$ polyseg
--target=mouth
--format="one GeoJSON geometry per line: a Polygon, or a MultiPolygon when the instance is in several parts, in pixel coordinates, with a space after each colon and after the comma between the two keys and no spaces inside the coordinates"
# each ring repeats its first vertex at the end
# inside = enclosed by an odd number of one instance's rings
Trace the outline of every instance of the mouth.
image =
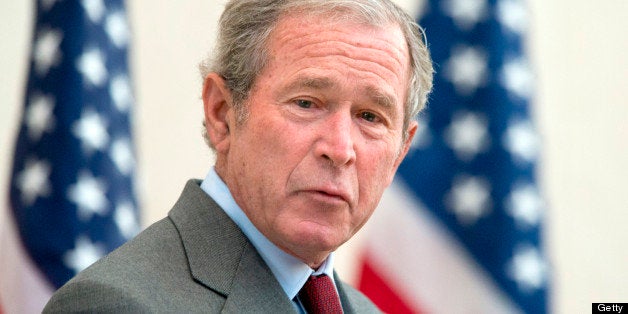
{"type": "Polygon", "coordinates": [[[328,189],[322,188],[324,189],[310,189],[303,191],[308,194],[317,199],[322,200],[326,202],[335,202],[350,203],[350,199],[349,194],[344,192],[340,190],[332,189],[328,189]]]}

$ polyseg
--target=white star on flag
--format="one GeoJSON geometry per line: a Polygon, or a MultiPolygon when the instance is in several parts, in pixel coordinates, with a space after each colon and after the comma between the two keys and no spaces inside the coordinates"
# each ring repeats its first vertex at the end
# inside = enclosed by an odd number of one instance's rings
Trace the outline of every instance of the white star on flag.
{"type": "Polygon", "coordinates": [[[503,146],[514,156],[516,161],[520,163],[524,162],[533,162],[537,159],[540,149],[540,145],[539,140],[534,128],[529,120],[521,120],[523,121],[511,122],[503,138],[503,146]]]}
{"type": "Polygon", "coordinates": [[[133,204],[127,201],[119,203],[116,207],[114,219],[121,233],[125,238],[130,239],[136,235],[140,231],[140,227],[135,215],[135,210],[133,204]]]}
{"type": "Polygon", "coordinates": [[[36,73],[40,76],[44,76],[47,74],[51,67],[56,66],[61,60],[61,52],[59,49],[63,36],[60,31],[45,28],[40,30],[34,45],[33,53],[33,57],[36,73]]]}
{"type": "Polygon", "coordinates": [[[485,51],[480,48],[465,46],[459,46],[453,50],[450,58],[445,66],[445,76],[455,87],[457,92],[467,96],[472,95],[480,87],[485,85],[487,78],[487,56],[485,51]]]}
{"type": "Polygon", "coordinates": [[[530,245],[525,245],[518,248],[508,266],[507,271],[511,279],[517,283],[520,290],[526,293],[530,293],[537,289],[542,288],[546,281],[546,277],[547,267],[543,259],[536,248],[530,245]]]}
{"type": "Polygon", "coordinates": [[[455,179],[451,190],[447,193],[445,201],[448,207],[452,209],[458,220],[463,225],[468,226],[474,224],[477,220],[485,215],[490,211],[492,204],[490,196],[490,186],[487,180],[481,177],[477,177],[461,175],[455,179]]]}
{"type": "Polygon", "coordinates": [[[125,175],[130,175],[135,165],[135,161],[132,149],[130,140],[127,138],[121,138],[116,140],[112,143],[111,148],[110,157],[120,172],[125,175]]]}
{"type": "Polygon", "coordinates": [[[87,50],[78,58],[77,63],[77,68],[79,72],[83,75],[84,80],[92,85],[100,87],[104,85],[107,79],[108,75],[107,70],[105,66],[105,56],[100,50],[95,48],[92,48],[87,50]]]}
{"type": "Polygon", "coordinates": [[[72,130],[74,135],[80,140],[81,140],[84,151],[89,152],[95,150],[104,151],[109,141],[109,135],[107,131],[107,123],[101,115],[92,110],[88,109],[83,113],[81,117],[73,126],[72,130]]]}
{"type": "Polygon", "coordinates": [[[506,207],[509,214],[514,217],[518,224],[526,228],[530,227],[534,227],[538,225],[542,217],[542,212],[544,207],[544,203],[535,185],[531,184],[518,184],[508,197],[506,207]]]}
{"type": "Polygon", "coordinates": [[[522,35],[528,27],[528,12],[526,7],[524,1],[520,0],[502,0],[497,2],[497,17],[501,24],[505,26],[512,32],[518,35],[522,35]]]}
{"type": "Polygon", "coordinates": [[[69,200],[76,204],[78,211],[78,217],[84,221],[91,219],[94,214],[105,215],[108,203],[106,196],[106,188],[102,180],[95,178],[92,174],[87,171],[82,171],[76,183],[68,188],[67,196],[69,200]]]}
{"type": "Polygon", "coordinates": [[[20,173],[17,178],[16,184],[21,193],[21,197],[22,201],[25,206],[30,206],[36,201],[38,197],[48,196],[51,191],[51,185],[49,181],[49,177],[51,172],[51,165],[47,162],[43,160],[29,159],[26,163],[25,167],[20,173]]]}
{"type": "Polygon", "coordinates": [[[532,95],[534,90],[534,77],[529,65],[525,59],[520,58],[518,59],[508,60],[503,67],[500,76],[502,85],[512,94],[525,99],[529,99],[532,95]]]}
{"type": "Polygon", "coordinates": [[[112,79],[109,88],[109,93],[117,109],[121,112],[128,112],[129,109],[134,100],[130,81],[127,75],[119,74],[121,75],[115,75],[112,79]]]}
{"type": "Polygon", "coordinates": [[[487,119],[481,115],[468,112],[459,112],[454,115],[453,120],[445,132],[445,138],[447,142],[461,160],[466,161],[470,161],[479,153],[486,151],[490,144],[490,140],[488,132],[487,119]]]}
{"type": "Polygon", "coordinates": [[[33,141],[39,141],[44,132],[48,132],[53,130],[55,124],[54,115],[53,117],[54,100],[52,96],[40,94],[34,94],[27,109],[25,119],[25,123],[28,129],[29,138],[33,141]]]}
{"type": "Polygon", "coordinates": [[[84,9],[92,23],[97,24],[101,21],[105,13],[106,9],[104,4],[102,0],[82,0],[81,3],[84,9]]]}
{"type": "Polygon", "coordinates": [[[105,250],[103,247],[91,242],[87,236],[79,236],[76,241],[75,248],[65,253],[63,257],[64,264],[69,268],[73,269],[75,273],[78,273],[86,268],[105,255],[105,250]]]}
{"type": "Polygon", "coordinates": [[[114,45],[119,48],[123,48],[127,45],[129,38],[128,23],[127,25],[126,16],[121,12],[115,12],[107,16],[105,23],[105,29],[109,37],[114,45]]]}
{"type": "Polygon", "coordinates": [[[442,4],[444,13],[452,17],[457,26],[463,29],[468,30],[472,29],[477,23],[484,20],[487,15],[487,5],[486,0],[445,0],[442,4]]]}

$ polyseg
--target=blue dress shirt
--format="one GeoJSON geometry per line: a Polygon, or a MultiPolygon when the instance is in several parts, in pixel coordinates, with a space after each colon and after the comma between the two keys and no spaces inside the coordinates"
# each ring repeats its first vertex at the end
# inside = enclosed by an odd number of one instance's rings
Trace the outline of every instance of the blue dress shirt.
{"type": "Polygon", "coordinates": [[[212,167],[200,187],[211,197],[239,227],[257,250],[270,269],[288,297],[292,300],[295,306],[301,313],[306,313],[297,297],[298,293],[311,275],[318,275],[325,274],[333,279],[333,269],[334,255],[333,251],[317,270],[313,270],[309,266],[293,256],[283,251],[264,236],[253,224],[247,216],[237,204],[233,198],[227,186],[212,167]]]}

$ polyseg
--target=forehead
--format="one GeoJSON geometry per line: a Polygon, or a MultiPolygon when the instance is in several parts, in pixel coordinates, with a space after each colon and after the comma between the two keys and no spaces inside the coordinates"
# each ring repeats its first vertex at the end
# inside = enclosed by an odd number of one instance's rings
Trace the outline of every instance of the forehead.
{"type": "MultiPolygon", "coordinates": [[[[399,26],[395,24],[387,24],[379,26],[367,24],[358,20],[354,21],[348,18],[337,18],[338,14],[327,16],[299,13],[293,13],[281,17],[268,39],[267,46],[269,53],[269,66],[283,75],[302,75],[302,73],[290,73],[290,71],[315,71],[328,66],[335,67],[336,72],[343,72],[348,75],[356,74],[358,78],[370,77],[377,81],[377,86],[388,85],[396,90],[394,92],[402,103],[404,99],[410,75],[410,66],[408,48],[405,38],[399,26]]],[[[369,92],[373,90],[371,85],[369,92]]]]}
{"type": "Polygon", "coordinates": [[[268,45],[272,47],[273,43],[284,43],[294,38],[317,38],[322,41],[329,37],[336,37],[349,44],[353,44],[359,47],[375,49],[390,52],[392,57],[400,61],[408,59],[408,47],[403,33],[397,24],[390,22],[381,23],[367,22],[366,18],[353,14],[343,14],[344,11],[337,12],[333,11],[328,14],[324,12],[313,12],[289,11],[280,17],[269,37],[268,45]]]}

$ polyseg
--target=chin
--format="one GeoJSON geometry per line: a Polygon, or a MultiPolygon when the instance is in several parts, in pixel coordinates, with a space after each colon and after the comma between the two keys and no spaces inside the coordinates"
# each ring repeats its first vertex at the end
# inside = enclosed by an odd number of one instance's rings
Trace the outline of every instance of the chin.
{"type": "Polygon", "coordinates": [[[315,224],[312,226],[303,226],[297,230],[296,234],[292,236],[295,244],[305,250],[313,252],[315,251],[328,253],[336,250],[341,245],[348,240],[348,238],[343,231],[334,228],[330,228],[315,224]]]}

